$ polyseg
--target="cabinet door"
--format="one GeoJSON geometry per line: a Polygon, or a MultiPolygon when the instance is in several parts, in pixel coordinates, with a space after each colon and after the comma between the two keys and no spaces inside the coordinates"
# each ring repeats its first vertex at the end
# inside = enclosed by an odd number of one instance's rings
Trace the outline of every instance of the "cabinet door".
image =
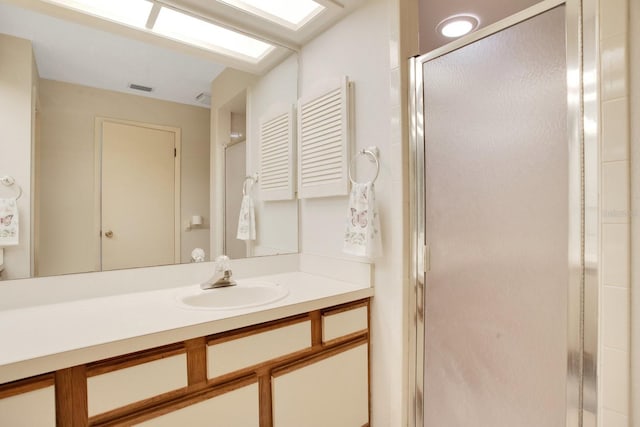
{"type": "Polygon", "coordinates": [[[41,427],[53,427],[56,425],[55,402],[55,393],[53,385],[48,387],[39,389],[15,395],[0,399],[0,426],[15,427],[32,427],[36,426],[41,427]]]}
{"type": "Polygon", "coordinates": [[[149,427],[174,427],[178,426],[199,427],[259,427],[258,385],[255,383],[182,408],[166,414],[135,425],[149,427]]]}
{"type": "Polygon", "coordinates": [[[285,369],[280,372],[275,372],[272,380],[273,418],[275,427],[355,427],[368,425],[369,416],[368,369],[368,345],[364,343],[358,346],[310,364],[301,364],[299,368],[285,369]]]}

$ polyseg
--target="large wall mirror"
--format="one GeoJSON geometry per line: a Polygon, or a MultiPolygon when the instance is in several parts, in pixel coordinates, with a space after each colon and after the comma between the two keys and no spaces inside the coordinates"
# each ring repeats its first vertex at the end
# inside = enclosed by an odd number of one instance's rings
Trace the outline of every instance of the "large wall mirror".
{"type": "MultiPolygon", "coordinates": [[[[18,248],[5,247],[3,279],[76,273],[194,262],[193,250],[200,247],[205,255],[197,260],[211,260],[224,251],[233,258],[298,252],[298,201],[261,202],[259,187],[246,177],[259,177],[258,152],[258,128],[261,116],[276,104],[294,104],[297,98],[297,55],[281,47],[267,70],[241,70],[225,65],[194,49],[172,49],[172,43],[153,43],[151,39],[127,37],[127,32],[115,33],[107,27],[66,19],[29,6],[38,2],[0,1],[0,63],[6,68],[6,59],[23,47],[32,48],[35,65],[30,87],[34,111],[32,121],[14,125],[32,128],[30,176],[17,183],[25,190],[19,209],[27,213],[20,225],[27,250],[27,268],[16,268],[18,248]],[[243,191],[253,198],[256,231],[253,239],[243,240],[236,238],[243,191]]],[[[0,175],[18,175],[7,162],[0,161],[0,175]]],[[[16,147],[1,145],[2,157],[9,158],[16,147]]],[[[10,188],[0,187],[0,198],[10,197],[10,188]]]]}

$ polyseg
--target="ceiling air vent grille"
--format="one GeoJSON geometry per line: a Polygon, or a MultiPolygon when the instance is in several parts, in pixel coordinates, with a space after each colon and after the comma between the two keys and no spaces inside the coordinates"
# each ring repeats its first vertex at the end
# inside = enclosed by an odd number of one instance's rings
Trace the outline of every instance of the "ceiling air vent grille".
{"type": "Polygon", "coordinates": [[[129,88],[135,90],[146,92],[152,92],[154,88],[138,84],[131,83],[130,85],[129,83],[129,88]]]}
{"type": "Polygon", "coordinates": [[[293,138],[294,128],[294,110],[289,106],[288,111],[279,113],[274,117],[260,121],[260,191],[262,200],[289,200],[295,198],[294,183],[294,142],[293,138]]]}
{"type": "Polygon", "coordinates": [[[307,198],[331,196],[348,194],[349,186],[348,177],[349,117],[349,84],[348,77],[343,77],[338,86],[331,90],[325,91],[318,96],[298,100],[298,150],[299,154],[298,165],[299,176],[298,183],[300,198],[307,198]]]}

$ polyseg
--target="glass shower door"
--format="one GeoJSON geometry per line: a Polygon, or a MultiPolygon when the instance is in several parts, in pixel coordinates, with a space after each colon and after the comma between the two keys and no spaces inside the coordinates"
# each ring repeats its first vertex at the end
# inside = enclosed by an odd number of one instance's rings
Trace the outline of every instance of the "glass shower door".
{"type": "Polygon", "coordinates": [[[569,278],[569,157],[567,119],[567,77],[565,37],[565,6],[559,6],[498,32],[423,63],[424,201],[424,238],[430,254],[424,289],[424,425],[431,427],[565,427],[567,382],[567,297],[569,278]]]}

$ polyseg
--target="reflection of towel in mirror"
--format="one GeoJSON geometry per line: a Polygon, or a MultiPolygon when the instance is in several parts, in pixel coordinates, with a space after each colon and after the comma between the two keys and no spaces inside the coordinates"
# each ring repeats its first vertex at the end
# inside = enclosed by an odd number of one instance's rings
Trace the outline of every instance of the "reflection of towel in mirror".
{"type": "Polygon", "coordinates": [[[372,258],[380,256],[382,251],[379,217],[375,201],[375,197],[374,184],[370,182],[365,183],[354,183],[349,198],[349,202],[344,240],[343,252],[350,254],[372,258]]]}
{"type": "Polygon", "coordinates": [[[244,240],[256,240],[255,222],[254,203],[252,197],[248,195],[244,195],[242,200],[238,224],[237,235],[237,239],[244,240]]]}
{"type": "Polygon", "coordinates": [[[19,227],[17,203],[15,198],[8,199],[0,199],[0,247],[7,246],[14,246],[19,244],[19,227]]]}

